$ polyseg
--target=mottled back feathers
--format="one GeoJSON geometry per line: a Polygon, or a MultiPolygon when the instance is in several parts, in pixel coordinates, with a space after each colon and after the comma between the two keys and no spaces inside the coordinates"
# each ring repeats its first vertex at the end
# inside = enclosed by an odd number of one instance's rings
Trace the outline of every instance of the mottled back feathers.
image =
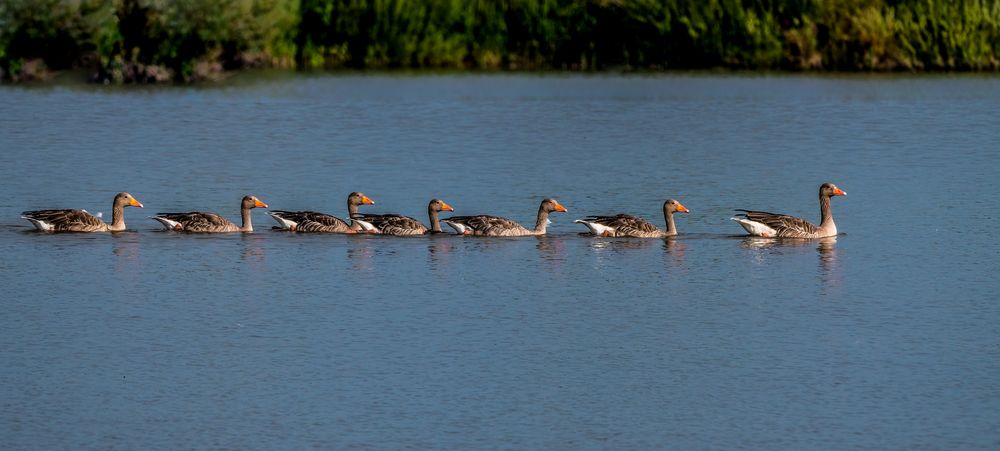
{"type": "Polygon", "coordinates": [[[743,218],[766,225],[776,232],[776,237],[797,238],[806,238],[813,237],[821,231],[819,227],[803,219],[788,215],[759,211],[744,210],[740,209],[740,211],[745,213],[734,215],[739,218],[743,218]]]}

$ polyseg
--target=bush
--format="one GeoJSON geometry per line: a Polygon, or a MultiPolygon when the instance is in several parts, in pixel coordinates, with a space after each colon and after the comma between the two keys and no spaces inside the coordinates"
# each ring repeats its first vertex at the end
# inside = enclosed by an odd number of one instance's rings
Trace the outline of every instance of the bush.
{"type": "Polygon", "coordinates": [[[121,82],[188,81],[215,78],[224,71],[257,66],[295,66],[302,68],[477,68],[602,70],[607,69],[733,68],[809,70],[1000,70],[1000,0],[378,0],[0,0],[0,78],[21,79],[44,76],[45,70],[92,66],[100,80],[121,82]]]}
{"type": "Polygon", "coordinates": [[[118,36],[114,10],[108,2],[97,0],[64,1],[58,0],[1,0],[0,5],[0,66],[8,78],[23,79],[43,76],[41,72],[29,73],[22,70],[28,67],[40,67],[60,70],[84,64],[110,49],[118,36]]]}

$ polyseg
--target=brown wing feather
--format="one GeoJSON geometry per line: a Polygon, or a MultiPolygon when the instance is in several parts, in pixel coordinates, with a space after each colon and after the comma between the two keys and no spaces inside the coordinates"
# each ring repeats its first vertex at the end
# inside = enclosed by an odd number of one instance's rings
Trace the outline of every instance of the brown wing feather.
{"type": "Polygon", "coordinates": [[[474,235],[491,236],[519,236],[531,234],[531,231],[517,223],[509,219],[500,217],[485,215],[478,215],[476,216],[460,216],[447,218],[448,220],[462,224],[471,229],[474,235]]]}
{"type": "Polygon", "coordinates": [[[95,231],[107,229],[107,225],[100,219],[83,210],[75,209],[54,209],[50,210],[44,210],[28,211],[22,212],[22,216],[50,224],[53,228],[53,231],[95,231]]]}
{"type": "Polygon", "coordinates": [[[353,231],[350,225],[345,221],[335,216],[323,213],[311,211],[299,211],[295,212],[276,210],[272,210],[269,212],[287,220],[297,222],[296,231],[303,232],[321,232],[344,233],[353,231]]]}
{"type": "Polygon", "coordinates": [[[392,235],[417,235],[426,233],[428,229],[424,225],[414,218],[397,214],[361,214],[354,217],[371,224],[379,230],[381,234],[392,235]]]}
{"type": "Polygon", "coordinates": [[[183,226],[183,230],[191,232],[207,232],[233,230],[239,230],[239,226],[224,218],[216,214],[207,212],[188,212],[184,213],[159,213],[156,215],[181,224],[183,226]]]}
{"type": "Polygon", "coordinates": [[[775,230],[777,237],[794,238],[802,238],[814,236],[820,231],[819,227],[803,219],[788,215],[771,213],[761,211],[739,210],[745,212],[741,216],[752,221],[759,222],[768,226],[775,230]]]}
{"type": "Polygon", "coordinates": [[[587,221],[594,222],[615,229],[615,236],[622,237],[645,237],[660,233],[660,230],[653,224],[641,218],[626,214],[620,214],[613,216],[593,216],[584,219],[587,221]]]}

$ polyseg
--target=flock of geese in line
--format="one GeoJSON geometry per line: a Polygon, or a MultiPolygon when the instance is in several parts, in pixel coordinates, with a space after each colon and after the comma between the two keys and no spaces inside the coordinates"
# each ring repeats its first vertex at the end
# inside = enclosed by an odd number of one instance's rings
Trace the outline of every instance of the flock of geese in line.
{"type": "MultiPolygon", "coordinates": [[[[457,234],[475,236],[509,237],[545,235],[551,212],[568,212],[554,199],[545,199],[540,203],[534,228],[527,228],[510,219],[491,215],[455,216],[439,219],[438,212],[455,210],[442,200],[434,199],[428,204],[429,228],[414,218],[397,214],[360,214],[358,206],[375,204],[369,197],[354,191],[348,197],[348,220],[320,212],[271,210],[267,213],[279,224],[279,229],[303,233],[331,233],[354,234],[361,233],[404,236],[444,233],[440,223],[444,222],[453,228],[457,234]]],[[[843,196],[847,193],[831,183],[824,183],[819,190],[821,221],[818,226],[798,217],[761,211],[743,210],[732,218],[752,236],[775,238],[821,238],[837,235],[837,229],[832,216],[830,201],[832,196],[843,196]]],[[[113,202],[112,220],[110,224],[82,209],[63,209],[26,211],[21,214],[41,232],[113,232],[125,230],[124,207],[144,207],[134,196],[123,192],[116,195],[113,202]]],[[[623,213],[609,216],[589,216],[574,221],[585,225],[593,235],[609,237],[631,237],[654,238],[674,236],[678,233],[673,216],[674,212],[689,213],[688,209],[675,199],[669,199],[662,205],[666,229],[660,229],[652,223],[639,217],[623,213]]],[[[253,230],[251,212],[252,208],[269,208],[255,196],[247,195],[241,201],[242,226],[237,225],[217,214],[207,212],[159,213],[152,217],[168,230],[197,233],[249,232],[253,230]]]]}

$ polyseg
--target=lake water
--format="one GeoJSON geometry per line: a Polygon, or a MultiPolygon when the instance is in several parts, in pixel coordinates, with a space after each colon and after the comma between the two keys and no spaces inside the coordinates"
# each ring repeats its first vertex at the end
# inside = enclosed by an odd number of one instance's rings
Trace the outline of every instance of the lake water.
{"type": "Polygon", "coordinates": [[[718,449],[997,449],[1000,439],[1000,253],[996,231],[1000,169],[1000,78],[971,76],[737,76],[691,74],[657,76],[503,75],[253,75],[201,87],[120,88],[70,84],[0,88],[0,309],[0,443],[7,449],[351,448],[718,449]],[[540,199],[555,196],[570,212],[555,215],[547,237],[507,239],[443,236],[411,238],[291,234],[269,230],[274,222],[258,208],[252,234],[196,236],[164,232],[148,217],[158,211],[214,211],[238,221],[240,197],[253,193],[277,210],[315,209],[343,216],[347,193],[360,190],[377,202],[361,211],[404,213],[426,221],[427,200],[440,196],[462,214],[497,213],[532,225],[540,199]],[[849,193],[832,201],[840,236],[827,241],[771,242],[745,239],[730,217],[736,207],[776,211],[818,221],[817,187],[830,180],[849,193]],[[110,214],[111,198],[127,190],[147,207],[126,209],[127,233],[50,235],[30,232],[21,210],[78,207],[110,214]],[[692,211],[676,218],[681,235],[671,240],[588,238],[574,219],[590,214],[630,212],[664,225],[660,207],[666,197],[675,197],[692,211]]]}

